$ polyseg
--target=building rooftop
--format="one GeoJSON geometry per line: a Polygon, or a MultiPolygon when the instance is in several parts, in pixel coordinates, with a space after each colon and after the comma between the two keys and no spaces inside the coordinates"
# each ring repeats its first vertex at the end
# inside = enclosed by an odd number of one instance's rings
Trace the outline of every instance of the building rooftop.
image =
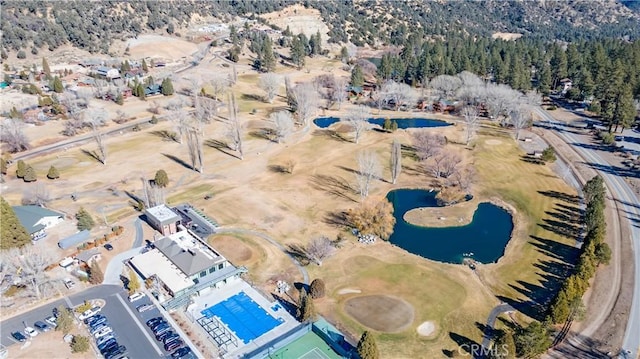
{"type": "Polygon", "coordinates": [[[99,249],[95,248],[91,248],[93,249],[86,250],[81,252],[76,255],[76,259],[77,259],[82,262],[88,263],[93,257],[100,254],[100,253],[99,249]]]}
{"type": "Polygon", "coordinates": [[[179,220],[180,218],[177,214],[166,205],[162,204],[154,207],[148,208],[145,210],[146,214],[152,216],[156,220],[162,223],[164,223],[169,221],[173,222],[179,220]]]}
{"type": "Polygon", "coordinates": [[[131,261],[134,266],[138,269],[145,278],[148,278],[154,275],[175,294],[194,285],[194,282],[190,279],[157,249],[153,249],[145,253],[135,256],[131,261]]]}
{"type": "Polygon", "coordinates": [[[187,276],[191,276],[218,264],[226,261],[226,259],[184,228],[183,229],[169,236],[154,242],[155,247],[161,252],[187,276]]]}
{"type": "Polygon", "coordinates": [[[60,217],[64,218],[64,214],[57,212],[42,207],[31,205],[26,206],[14,206],[12,207],[15,213],[22,225],[26,228],[29,233],[34,233],[46,227],[42,224],[37,223],[43,218],[48,217],[60,217]]]}

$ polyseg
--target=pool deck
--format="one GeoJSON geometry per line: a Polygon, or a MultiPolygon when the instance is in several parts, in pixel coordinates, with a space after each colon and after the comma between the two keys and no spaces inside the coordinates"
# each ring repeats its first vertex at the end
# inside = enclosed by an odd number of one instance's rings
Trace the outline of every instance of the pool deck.
{"type": "MultiPolygon", "coordinates": [[[[239,346],[235,348],[232,347],[228,348],[228,352],[222,356],[225,358],[241,358],[246,354],[251,352],[266,344],[300,325],[301,324],[282,307],[276,311],[272,309],[278,302],[271,302],[264,297],[244,280],[238,279],[218,289],[212,289],[205,293],[201,292],[201,296],[193,297],[194,303],[188,306],[187,311],[192,318],[197,319],[203,317],[202,311],[219,303],[243,291],[269,314],[277,320],[282,319],[283,323],[259,337],[244,345],[238,337],[238,342],[239,346]]],[[[205,333],[208,337],[209,333],[205,333]]]]}

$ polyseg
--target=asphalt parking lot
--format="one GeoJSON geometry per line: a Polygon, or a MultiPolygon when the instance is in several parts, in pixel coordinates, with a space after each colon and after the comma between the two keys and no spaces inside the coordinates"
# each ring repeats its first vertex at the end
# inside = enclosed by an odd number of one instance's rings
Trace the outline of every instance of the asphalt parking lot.
{"type": "MultiPolygon", "coordinates": [[[[137,313],[136,306],[152,302],[147,298],[141,299],[133,303],[129,303],[127,292],[119,286],[111,285],[100,285],[68,297],[67,300],[63,299],[39,307],[21,315],[0,322],[2,332],[0,343],[5,346],[20,345],[10,336],[13,331],[23,331],[26,325],[31,326],[37,321],[52,315],[52,309],[62,305],[66,307],[79,305],[86,300],[97,299],[102,299],[107,302],[100,312],[108,319],[118,343],[127,347],[128,352],[127,356],[131,358],[162,358],[168,355],[164,350],[161,342],[156,341],[152,333],[145,324],[148,319],[162,315],[157,308],[141,313],[137,313]]],[[[39,340],[36,336],[33,340],[39,340]]]]}

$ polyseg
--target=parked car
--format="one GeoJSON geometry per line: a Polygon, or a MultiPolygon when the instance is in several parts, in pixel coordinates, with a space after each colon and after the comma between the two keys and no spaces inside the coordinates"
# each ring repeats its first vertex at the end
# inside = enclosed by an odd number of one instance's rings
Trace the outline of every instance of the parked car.
{"type": "Polygon", "coordinates": [[[168,343],[164,345],[164,349],[167,351],[171,351],[183,345],[184,344],[182,340],[180,339],[173,341],[168,343]]]}
{"type": "Polygon", "coordinates": [[[180,358],[187,355],[189,353],[191,353],[191,351],[190,347],[182,347],[180,348],[179,348],[171,354],[171,357],[175,359],[180,358]]]}
{"type": "Polygon", "coordinates": [[[154,332],[155,335],[158,336],[162,334],[171,330],[171,328],[167,325],[168,326],[163,326],[159,328],[155,331],[154,332]]]}
{"type": "Polygon", "coordinates": [[[90,309],[84,312],[78,317],[80,320],[84,320],[95,315],[101,311],[101,307],[97,306],[95,306],[90,309]]]}
{"type": "Polygon", "coordinates": [[[105,355],[105,359],[113,359],[117,357],[126,353],[127,351],[126,347],[122,345],[120,346],[114,350],[113,350],[105,355]]]}
{"type": "Polygon", "coordinates": [[[39,331],[44,332],[51,330],[51,327],[46,323],[42,321],[37,321],[34,323],[34,327],[38,329],[39,331]]]}
{"type": "Polygon", "coordinates": [[[146,294],[141,292],[137,292],[129,296],[128,298],[130,302],[134,302],[147,296],[146,295],[146,294]]]}
{"type": "Polygon", "coordinates": [[[155,317],[153,318],[148,320],[146,323],[147,326],[150,327],[159,322],[165,321],[163,317],[155,317]]]}
{"type": "Polygon", "coordinates": [[[151,330],[155,332],[156,331],[162,327],[167,327],[169,326],[167,322],[163,320],[163,321],[158,322],[154,324],[150,327],[151,330]]]}
{"type": "Polygon", "coordinates": [[[106,317],[104,315],[98,314],[84,320],[84,323],[88,325],[90,325],[96,321],[100,319],[105,318],[106,320],[106,317]]]}
{"type": "Polygon", "coordinates": [[[101,330],[93,334],[94,338],[98,339],[99,338],[107,335],[112,333],[113,331],[110,327],[106,327],[101,330]]]}
{"type": "Polygon", "coordinates": [[[165,341],[163,340],[169,336],[170,336],[174,334],[174,332],[170,330],[159,334],[156,336],[156,340],[161,341],[165,341]]]}
{"type": "Polygon", "coordinates": [[[96,340],[96,345],[100,348],[102,344],[103,344],[112,339],[115,341],[115,336],[114,338],[113,334],[109,334],[96,340]]]}
{"type": "Polygon", "coordinates": [[[94,327],[90,328],[90,332],[92,335],[101,331],[107,328],[111,328],[108,325],[103,323],[104,324],[100,324],[94,327]]]}
{"type": "Polygon", "coordinates": [[[104,245],[104,247],[107,251],[111,251],[115,248],[110,244],[108,243],[104,245]]]}
{"type": "Polygon", "coordinates": [[[180,336],[179,335],[174,333],[174,334],[168,336],[163,340],[163,344],[165,344],[165,345],[176,340],[179,340],[180,338],[180,336]]]}
{"type": "Polygon", "coordinates": [[[46,318],[45,317],[45,322],[49,324],[50,325],[55,328],[57,325],[57,320],[55,316],[51,316],[46,318]]]}
{"type": "Polygon", "coordinates": [[[93,323],[89,326],[92,330],[100,326],[109,326],[109,324],[106,318],[102,318],[97,321],[93,323]]]}
{"type": "Polygon", "coordinates": [[[24,333],[29,336],[32,337],[34,337],[38,335],[38,331],[36,330],[32,327],[27,326],[24,330],[24,333]]]}
{"type": "Polygon", "coordinates": [[[16,340],[20,342],[25,342],[27,339],[27,337],[23,334],[20,332],[16,331],[16,332],[11,333],[11,336],[16,340]]]}
{"type": "Polygon", "coordinates": [[[111,336],[111,338],[105,341],[100,344],[98,344],[98,349],[102,352],[116,344],[117,347],[117,340],[111,336]]]}
{"type": "Polygon", "coordinates": [[[138,312],[140,312],[141,313],[152,309],[155,308],[155,305],[150,303],[146,304],[144,304],[137,307],[138,312]]]}

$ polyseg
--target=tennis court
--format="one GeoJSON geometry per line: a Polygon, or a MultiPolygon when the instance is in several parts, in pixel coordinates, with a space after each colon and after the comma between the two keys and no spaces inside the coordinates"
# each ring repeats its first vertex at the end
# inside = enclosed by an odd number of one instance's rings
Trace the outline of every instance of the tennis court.
{"type": "Polygon", "coordinates": [[[286,358],[289,359],[339,359],[344,358],[339,355],[320,337],[312,331],[293,342],[273,353],[268,357],[274,359],[286,358]]]}
{"type": "Polygon", "coordinates": [[[268,313],[257,303],[243,291],[211,307],[207,308],[201,312],[206,318],[216,317],[227,326],[229,330],[245,344],[261,336],[284,322],[281,318],[277,319],[273,317],[268,313]]]}

